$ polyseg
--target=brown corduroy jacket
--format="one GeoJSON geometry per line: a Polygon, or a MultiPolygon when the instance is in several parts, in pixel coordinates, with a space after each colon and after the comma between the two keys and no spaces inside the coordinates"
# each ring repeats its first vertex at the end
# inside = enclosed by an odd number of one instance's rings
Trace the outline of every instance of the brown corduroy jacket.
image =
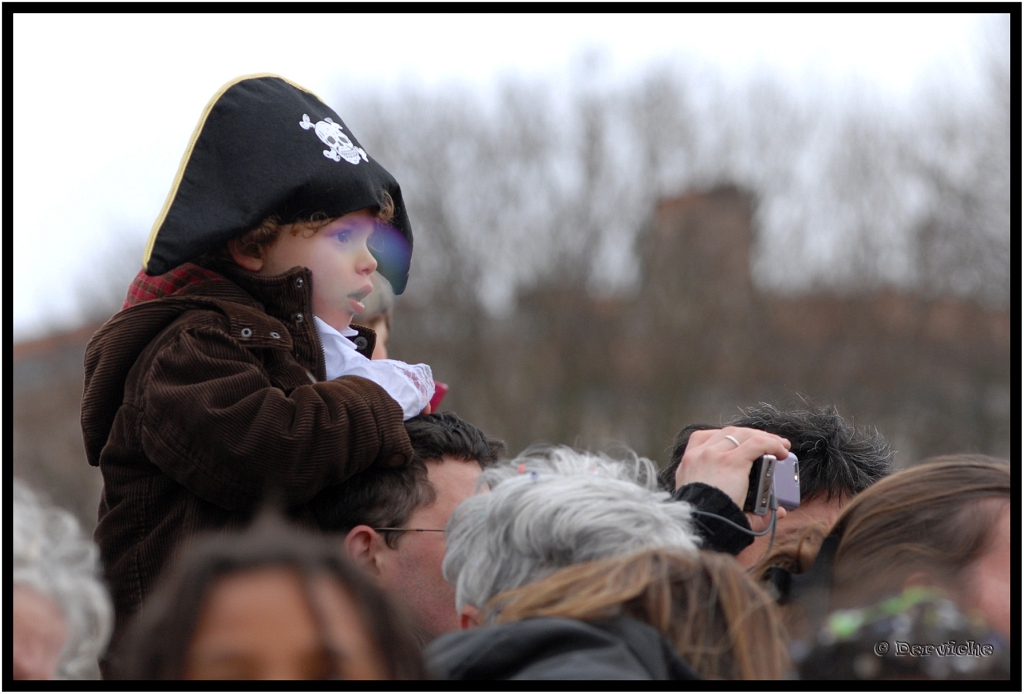
{"type": "MultiPolygon", "coordinates": [[[[142,602],[167,559],[181,542],[205,530],[243,525],[265,501],[287,506],[298,520],[313,523],[307,504],[324,487],[337,484],[372,465],[405,465],[413,458],[401,407],[377,384],[355,376],[326,381],[322,347],[313,321],[310,272],[302,267],[269,279],[226,266],[217,273],[125,309],[109,320],[92,338],[86,351],[82,425],[88,461],[101,469],[104,482],[95,535],[115,606],[117,635],[142,602]]],[[[373,350],[374,334],[359,327],[360,338],[354,339],[365,356],[373,350]]]]}

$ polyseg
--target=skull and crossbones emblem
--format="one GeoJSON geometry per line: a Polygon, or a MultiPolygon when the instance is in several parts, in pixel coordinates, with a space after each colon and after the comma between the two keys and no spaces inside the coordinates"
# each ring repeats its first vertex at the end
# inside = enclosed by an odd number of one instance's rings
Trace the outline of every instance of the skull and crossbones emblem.
{"type": "Polygon", "coordinates": [[[316,134],[322,142],[331,149],[322,151],[324,156],[338,162],[343,158],[353,165],[358,164],[361,160],[368,161],[367,155],[363,149],[355,146],[349,137],[343,133],[341,125],[336,123],[329,117],[313,124],[307,114],[303,114],[302,120],[299,124],[304,130],[314,129],[316,134]]]}

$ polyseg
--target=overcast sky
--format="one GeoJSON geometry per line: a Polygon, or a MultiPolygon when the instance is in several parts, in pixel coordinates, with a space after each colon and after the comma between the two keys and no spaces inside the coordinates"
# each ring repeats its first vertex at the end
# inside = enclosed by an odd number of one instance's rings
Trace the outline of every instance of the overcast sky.
{"type": "Polygon", "coordinates": [[[19,15],[14,15],[13,56],[13,310],[10,317],[16,342],[33,338],[57,325],[76,325],[75,292],[103,270],[102,259],[116,245],[141,246],[164,201],[187,141],[206,102],[222,84],[239,75],[261,72],[280,73],[319,94],[344,116],[343,95],[372,89],[435,88],[457,83],[484,90],[505,74],[560,79],[587,50],[600,49],[609,79],[623,80],[657,61],[675,61],[712,71],[728,82],[739,84],[755,73],[770,73],[805,90],[867,84],[893,103],[905,103],[923,82],[946,82],[968,97],[975,87],[980,18],[973,15],[557,15],[268,15],[19,15]]]}

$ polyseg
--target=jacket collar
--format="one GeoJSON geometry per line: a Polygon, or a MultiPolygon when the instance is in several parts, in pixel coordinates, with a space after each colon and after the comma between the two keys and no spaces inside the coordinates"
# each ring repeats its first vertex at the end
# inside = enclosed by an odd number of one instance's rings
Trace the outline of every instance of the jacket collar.
{"type": "Polygon", "coordinates": [[[152,277],[140,270],[129,287],[122,310],[151,300],[201,291],[204,295],[224,295],[237,301],[241,298],[227,286],[212,287],[207,283],[228,280],[234,283],[259,304],[259,308],[280,320],[293,319],[296,312],[300,311],[312,318],[311,283],[311,273],[306,269],[298,266],[285,273],[275,276],[260,276],[245,270],[230,262],[219,262],[207,267],[189,261],[166,273],[152,277]],[[205,284],[201,289],[193,285],[205,284]]]}
{"type": "Polygon", "coordinates": [[[259,275],[246,270],[231,262],[222,262],[211,268],[232,282],[257,301],[266,313],[287,323],[295,322],[302,323],[313,320],[312,303],[312,273],[306,268],[297,266],[282,274],[271,276],[259,275]],[[297,314],[302,314],[302,318],[297,318],[297,314]]]}
{"type": "Polygon", "coordinates": [[[122,306],[122,310],[147,301],[177,294],[190,285],[208,280],[217,281],[224,278],[217,273],[193,263],[185,263],[162,275],[152,276],[147,275],[144,270],[140,270],[130,285],[124,302],[122,306]]]}
{"type": "MultiPolygon", "coordinates": [[[[262,276],[248,271],[229,261],[217,260],[205,266],[193,263],[186,263],[165,274],[153,278],[140,271],[130,286],[123,309],[160,298],[198,296],[231,302],[236,308],[225,312],[232,324],[232,334],[237,338],[248,328],[245,339],[251,346],[270,346],[294,349],[299,360],[310,365],[318,379],[324,380],[323,347],[313,319],[312,300],[312,272],[299,265],[286,272],[275,276],[262,276]],[[295,339],[294,348],[290,337],[295,339]]],[[[359,335],[353,339],[358,352],[369,358],[372,354],[376,337],[371,329],[353,324],[359,335]]]]}
{"type": "MultiPolygon", "coordinates": [[[[307,337],[315,346],[314,363],[318,364],[316,375],[319,380],[325,379],[322,342],[315,325],[312,303],[312,272],[305,267],[297,266],[286,272],[275,276],[258,275],[246,270],[231,262],[222,262],[210,268],[242,290],[256,301],[256,307],[285,324],[291,333],[307,337]]],[[[374,350],[376,335],[372,329],[352,324],[358,335],[352,339],[359,353],[369,358],[374,350]]],[[[219,289],[216,285],[208,285],[207,291],[219,289]]]]}

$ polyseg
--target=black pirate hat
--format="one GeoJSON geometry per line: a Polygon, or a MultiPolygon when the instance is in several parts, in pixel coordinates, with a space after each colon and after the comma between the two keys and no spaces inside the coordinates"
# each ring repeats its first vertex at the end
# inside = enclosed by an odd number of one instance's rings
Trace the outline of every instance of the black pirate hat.
{"type": "Polygon", "coordinates": [[[282,223],[308,220],[319,214],[332,218],[365,208],[380,207],[385,189],[394,201],[396,211],[390,226],[380,225],[372,242],[379,272],[389,280],[396,294],[402,294],[407,282],[413,242],[411,226],[398,183],[392,175],[368,155],[338,115],[312,93],[279,76],[266,74],[241,77],[225,85],[209,102],[195,130],[161,214],[153,226],[142,263],[147,275],[159,275],[222,246],[229,240],[253,228],[270,215],[277,215],[282,223]]]}

